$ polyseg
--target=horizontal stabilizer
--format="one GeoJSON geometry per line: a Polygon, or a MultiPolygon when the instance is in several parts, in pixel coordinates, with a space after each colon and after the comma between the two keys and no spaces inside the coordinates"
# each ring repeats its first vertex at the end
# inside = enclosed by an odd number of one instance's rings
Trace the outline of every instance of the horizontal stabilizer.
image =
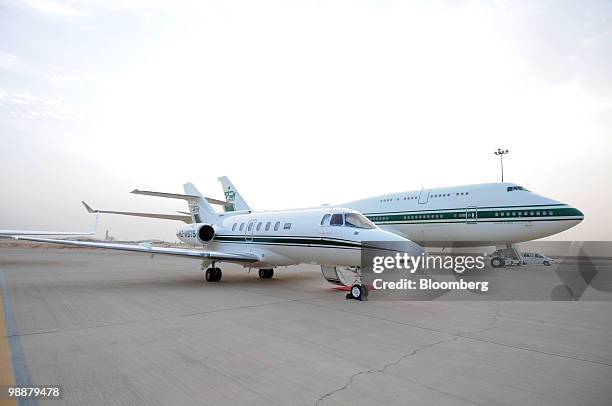
{"type": "MultiPolygon", "coordinates": [[[[169,193],[163,192],[147,191],[136,189],[130,193],[151,196],[169,198],[186,200],[187,201],[196,201],[200,196],[184,194],[169,193]]],[[[228,204],[228,202],[223,200],[208,197],[204,197],[209,203],[224,206],[228,204]]]]}
{"type": "Polygon", "coordinates": [[[208,197],[204,197],[209,203],[224,206],[231,204],[229,202],[213,198],[208,197]]]}
{"type": "Polygon", "coordinates": [[[135,189],[130,193],[136,194],[167,198],[180,199],[190,201],[195,201],[200,198],[200,196],[190,195],[185,194],[167,193],[163,192],[147,191],[135,189]]]}

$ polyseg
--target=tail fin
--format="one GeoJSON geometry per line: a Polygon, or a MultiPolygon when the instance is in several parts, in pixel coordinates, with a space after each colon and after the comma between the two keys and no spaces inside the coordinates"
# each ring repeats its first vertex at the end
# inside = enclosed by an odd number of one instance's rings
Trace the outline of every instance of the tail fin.
{"type": "Polygon", "coordinates": [[[218,215],[207,201],[192,183],[185,183],[183,186],[186,194],[197,197],[188,201],[190,212],[194,223],[214,223],[218,219],[218,215]]]}
{"type": "Polygon", "coordinates": [[[230,204],[224,206],[224,211],[251,211],[251,209],[231,182],[228,177],[222,176],[217,179],[221,182],[226,199],[230,204]]]}

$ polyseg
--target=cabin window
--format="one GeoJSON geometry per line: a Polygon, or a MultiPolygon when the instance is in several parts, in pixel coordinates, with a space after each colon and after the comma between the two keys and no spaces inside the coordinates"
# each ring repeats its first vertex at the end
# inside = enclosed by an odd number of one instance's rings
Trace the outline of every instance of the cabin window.
{"type": "Polygon", "coordinates": [[[322,219],[320,223],[321,226],[328,226],[330,221],[331,215],[332,214],[325,214],[322,219]]]}
{"type": "Polygon", "coordinates": [[[274,226],[274,231],[278,231],[280,227],[280,222],[276,222],[274,226]]]}
{"type": "Polygon", "coordinates": [[[271,226],[271,222],[267,222],[265,227],[265,231],[269,231],[271,226]]]}
{"type": "Polygon", "coordinates": [[[261,229],[261,227],[263,223],[261,222],[260,222],[257,224],[256,231],[260,231],[261,229]]]}
{"type": "Polygon", "coordinates": [[[343,219],[343,215],[338,213],[331,215],[330,225],[333,226],[342,226],[344,222],[343,219]]]}
{"type": "Polygon", "coordinates": [[[553,216],[551,215],[553,215],[553,211],[549,211],[549,215],[553,216]]]}
{"type": "Polygon", "coordinates": [[[251,232],[253,228],[253,224],[255,223],[251,222],[248,224],[248,228],[247,231],[251,232]]]}
{"type": "Polygon", "coordinates": [[[232,231],[235,231],[237,226],[237,223],[234,223],[232,227],[232,231]]]}
{"type": "Polygon", "coordinates": [[[245,224],[243,223],[241,223],[239,229],[239,231],[243,231],[244,227],[245,224]]]}
{"type": "Polygon", "coordinates": [[[283,227],[284,230],[286,230],[290,229],[292,224],[290,223],[285,223],[283,227]]]}

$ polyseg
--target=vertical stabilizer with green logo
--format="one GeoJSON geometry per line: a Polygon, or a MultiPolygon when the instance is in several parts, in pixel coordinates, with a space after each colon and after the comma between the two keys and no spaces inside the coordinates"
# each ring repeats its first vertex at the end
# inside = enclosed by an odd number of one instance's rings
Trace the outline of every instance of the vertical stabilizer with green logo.
{"type": "Polygon", "coordinates": [[[251,209],[239,193],[231,182],[227,176],[223,176],[218,178],[222,185],[226,200],[228,204],[224,206],[224,211],[251,211],[251,209]]]}

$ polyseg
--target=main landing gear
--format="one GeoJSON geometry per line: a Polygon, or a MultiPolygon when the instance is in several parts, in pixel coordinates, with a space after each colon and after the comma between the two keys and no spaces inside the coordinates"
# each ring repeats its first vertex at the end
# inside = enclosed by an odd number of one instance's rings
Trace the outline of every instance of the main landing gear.
{"type": "MultiPolygon", "coordinates": [[[[205,280],[208,282],[218,282],[221,280],[222,276],[222,272],[220,268],[215,267],[215,262],[212,262],[211,267],[207,268],[205,272],[205,280]]],[[[203,262],[201,267],[202,271],[207,266],[207,262],[203,262]]]]}
{"type": "Polygon", "coordinates": [[[354,282],[351,288],[350,293],[347,292],[346,299],[352,299],[362,301],[366,301],[368,296],[368,290],[366,285],[362,284],[362,273],[360,267],[356,271],[356,277],[354,282]]]}
{"type": "Polygon", "coordinates": [[[222,272],[220,268],[212,267],[206,270],[205,274],[205,278],[207,282],[218,282],[221,280],[222,276],[222,272]]]}
{"type": "Polygon", "coordinates": [[[258,273],[260,278],[265,279],[270,279],[273,277],[274,273],[274,269],[259,269],[259,271],[258,273]]]}

